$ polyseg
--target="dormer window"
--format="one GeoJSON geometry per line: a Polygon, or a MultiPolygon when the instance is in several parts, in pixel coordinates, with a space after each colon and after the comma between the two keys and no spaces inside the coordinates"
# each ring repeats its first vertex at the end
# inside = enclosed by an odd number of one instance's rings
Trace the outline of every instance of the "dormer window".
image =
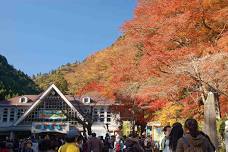
{"type": "Polygon", "coordinates": [[[27,103],[28,102],[28,98],[26,97],[21,97],[19,100],[20,103],[27,103]]]}
{"type": "Polygon", "coordinates": [[[89,104],[91,100],[90,97],[84,97],[83,99],[83,103],[88,104],[89,104]]]}

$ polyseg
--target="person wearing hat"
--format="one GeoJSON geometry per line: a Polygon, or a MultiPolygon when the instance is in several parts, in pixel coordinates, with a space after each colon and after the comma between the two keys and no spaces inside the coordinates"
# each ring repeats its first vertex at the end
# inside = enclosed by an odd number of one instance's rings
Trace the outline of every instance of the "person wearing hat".
{"type": "Polygon", "coordinates": [[[65,140],[65,144],[59,148],[58,152],[80,152],[80,150],[78,146],[76,144],[76,136],[77,138],[80,134],[78,130],[77,132],[76,128],[75,130],[70,130],[67,134],[65,140]]]}

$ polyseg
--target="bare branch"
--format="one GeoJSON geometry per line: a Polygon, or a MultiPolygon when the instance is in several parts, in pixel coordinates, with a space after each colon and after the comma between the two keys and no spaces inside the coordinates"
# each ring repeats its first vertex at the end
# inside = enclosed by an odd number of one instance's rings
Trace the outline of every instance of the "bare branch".
{"type": "Polygon", "coordinates": [[[215,40],[216,42],[218,40],[226,28],[227,23],[226,22],[223,28],[215,40]]]}

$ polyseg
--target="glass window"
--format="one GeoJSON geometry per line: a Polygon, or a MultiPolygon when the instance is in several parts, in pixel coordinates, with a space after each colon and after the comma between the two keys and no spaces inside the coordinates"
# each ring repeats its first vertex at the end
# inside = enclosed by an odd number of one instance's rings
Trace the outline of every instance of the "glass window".
{"type": "Polygon", "coordinates": [[[86,108],[84,110],[85,115],[86,114],[90,114],[90,110],[86,108]]]}
{"type": "Polygon", "coordinates": [[[107,122],[111,122],[111,112],[109,111],[107,111],[107,122]]]}
{"type": "Polygon", "coordinates": [[[27,97],[21,97],[20,100],[21,103],[27,103],[28,99],[27,97]]]}
{"type": "Polygon", "coordinates": [[[18,109],[17,112],[17,119],[21,117],[24,113],[25,109],[18,109]]]}
{"type": "Polygon", "coordinates": [[[102,107],[100,110],[100,122],[104,122],[104,109],[102,107]]]}
{"type": "Polygon", "coordinates": [[[7,122],[8,116],[8,109],[6,107],[3,112],[3,120],[1,121],[6,122],[7,122]]]}
{"type": "Polygon", "coordinates": [[[86,98],[83,98],[84,103],[90,103],[90,98],[88,97],[84,97],[86,98]]]}
{"type": "Polygon", "coordinates": [[[12,108],[10,110],[10,120],[11,122],[15,120],[14,119],[15,110],[16,109],[12,108]]]}
{"type": "Polygon", "coordinates": [[[93,112],[93,121],[97,122],[98,120],[98,109],[95,108],[93,112]]]}
{"type": "Polygon", "coordinates": [[[22,111],[23,110],[19,109],[17,111],[17,118],[20,118],[22,111]]]}

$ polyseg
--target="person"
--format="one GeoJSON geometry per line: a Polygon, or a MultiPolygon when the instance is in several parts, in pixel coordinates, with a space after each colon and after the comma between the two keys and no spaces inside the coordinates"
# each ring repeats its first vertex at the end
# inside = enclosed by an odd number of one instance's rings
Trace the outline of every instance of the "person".
{"type": "Polygon", "coordinates": [[[77,146],[79,147],[80,151],[81,152],[83,151],[83,136],[81,135],[79,136],[78,137],[76,141],[77,146]]]}
{"type": "Polygon", "coordinates": [[[206,134],[204,132],[200,131],[200,134],[207,138],[209,142],[213,149],[214,152],[216,149],[214,145],[210,139],[210,137],[206,134]]]}
{"type": "Polygon", "coordinates": [[[123,152],[124,147],[124,143],[123,138],[119,135],[117,135],[115,141],[113,150],[116,152],[123,152]]]}
{"type": "Polygon", "coordinates": [[[46,139],[42,140],[38,145],[38,148],[39,152],[55,152],[54,142],[48,139],[46,139]]]}
{"type": "Polygon", "coordinates": [[[101,140],[96,137],[96,133],[92,133],[92,137],[89,139],[87,145],[88,143],[88,152],[102,152],[103,146],[101,140]]]}
{"type": "Polygon", "coordinates": [[[208,139],[199,132],[201,131],[198,131],[198,122],[194,119],[187,119],[185,122],[184,126],[185,134],[182,138],[179,139],[177,145],[176,152],[214,152],[214,150],[210,143],[208,139]]]}
{"type": "Polygon", "coordinates": [[[160,151],[163,152],[170,152],[169,145],[169,135],[171,131],[171,126],[168,125],[163,128],[163,131],[165,135],[166,136],[162,139],[161,144],[160,151]]]}
{"type": "Polygon", "coordinates": [[[138,141],[140,145],[143,149],[145,149],[144,145],[145,139],[144,135],[141,135],[143,136],[138,137],[138,141]]]}
{"type": "Polygon", "coordinates": [[[13,150],[14,152],[18,152],[19,150],[19,141],[16,139],[14,139],[13,142],[13,150]]]}
{"type": "Polygon", "coordinates": [[[103,152],[109,152],[109,149],[113,148],[111,146],[111,141],[110,137],[108,133],[107,132],[104,140],[104,143],[103,152]]]}
{"type": "Polygon", "coordinates": [[[120,138],[117,138],[115,142],[114,147],[115,152],[121,152],[120,138]]]}
{"type": "Polygon", "coordinates": [[[169,136],[169,145],[170,151],[175,152],[176,150],[178,140],[183,136],[183,131],[184,133],[182,126],[183,125],[178,122],[177,122],[173,124],[172,129],[169,136]]]}
{"type": "Polygon", "coordinates": [[[86,135],[83,139],[82,152],[88,152],[87,139],[86,135]]]}
{"type": "Polygon", "coordinates": [[[69,130],[65,138],[65,144],[59,148],[58,152],[80,152],[80,150],[78,146],[77,146],[75,142],[76,142],[76,137],[80,135],[79,131],[75,130],[77,129],[71,129],[73,130],[69,130]]]}
{"type": "Polygon", "coordinates": [[[116,140],[116,136],[114,135],[112,135],[111,138],[110,142],[111,140],[111,149],[110,147],[109,152],[114,152],[115,147],[116,145],[115,144],[116,140]]]}
{"type": "Polygon", "coordinates": [[[135,134],[130,134],[128,138],[127,138],[125,143],[126,147],[126,152],[144,152],[144,150],[139,143],[138,138],[137,140],[137,135],[135,134]]]}
{"type": "Polygon", "coordinates": [[[52,142],[52,148],[53,150],[58,151],[59,147],[64,143],[61,141],[61,138],[55,138],[51,140],[52,142]]]}
{"type": "Polygon", "coordinates": [[[124,139],[121,137],[119,142],[120,146],[120,151],[123,152],[124,152],[124,139]]]}
{"type": "Polygon", "coordinates": [[[104,139],[103,136],[99,136],[99,140],[100,139],[102,143],[104,143],[104,139]]]}
{"type": "Polygon", "coordinates": [[[0,152],[9,152],[9,150],[6,146],[6,142],[2,142],[4,141],[0,142],[0,152]]]}
{"type": "Polygon", "coordinates": [[[30,140],[26,140],[24,144],[24,149],[23,147],[22,152],[34,152],[34,150],[32,148],[32,141],[30,140]]]}
{"type": "Polygon", "coordinates": [[[153,147],[153,143],[150,135],[148,135],[144,141],[144,146],[145,152],[152,152],[153,147]]]}

